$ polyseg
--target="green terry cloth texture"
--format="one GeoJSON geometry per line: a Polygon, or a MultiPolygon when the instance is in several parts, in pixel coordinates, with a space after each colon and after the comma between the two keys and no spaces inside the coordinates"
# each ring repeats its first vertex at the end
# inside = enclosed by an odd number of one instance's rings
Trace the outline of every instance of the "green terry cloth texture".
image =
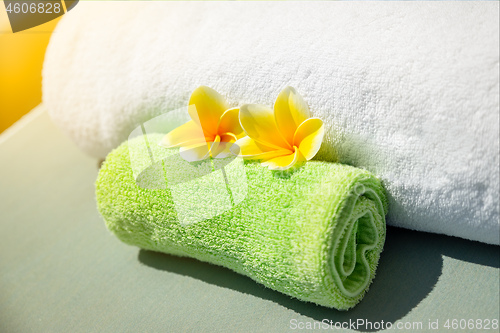
{"type": "Polygon", "coordinates": [[[192,163],[183,160],[176,149],[164,149],[157,145],[163,135],[153,134],[130,140],[110,153],[101,168],[96,184],[98,209],[105,220],[107,228],[125,243],[149,250],[190,257],[229,268],[270,288],[301,300],[339,309],[349,309],[361,300],[375,275],[376,268],[385,239],[385,216],[387,212],[387,203],[383,187],[375,176],[364,170],[340,164],[312,161],[294,172],[281,172],[271,171],[255,162],[244,162],[238,158],[215,159],[192,163]]]}

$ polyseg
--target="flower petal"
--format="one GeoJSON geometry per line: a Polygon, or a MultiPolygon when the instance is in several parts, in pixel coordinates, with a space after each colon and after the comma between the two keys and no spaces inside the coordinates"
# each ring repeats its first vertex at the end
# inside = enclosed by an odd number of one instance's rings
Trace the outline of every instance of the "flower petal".
{"type": "Polygon", "coordinates": [[[292,151],[287,149],[280,148],[280,149],[273,148],[260,143],[247,136],[245,136],[235,142],[231,149],[234,155],[238,155],[244,158],[255,159],[270,159],[279,156],[287,155],[292,153],[292,151]]]}
{"type": "Polygon", "coordinates": [[[290,87],[287,87],[281,91],[276,100],[274,105],[274,109],[277,126],[285,138],[290,143],[292,143],[294,134],[300,124],[310,117],[309,107],[302,97],[302,96],[298,94],[294,88],[290,87]]]}
{"type": "Polygon", "coordinates": [[[209,158],[210,154],[207,143],[203,143],[203,144],[188,146],[189,147],[180,147],[179,152],[180,156],[185,160],[189,162],[200,161],[209,158]]]}
{"type": "Polygon", "coordinates": [[[235,144],[228,142],[220,142],[220,143],[217,148],[218,149],[211,149],[211,153],[212,157],[221,159],[222,158],[231,157],[229,156],[234,156],[231,151],[230,148],[235,144]]]}
{"type": "Polygon", "coordinates": [[[238,137],[236,136],[232,133],[224,133],[220,136],[221,138],[221,142],[234,142],[238,140],[238,137]]]}
{"type": "Polygon", "coordinates": [[[213,157],[215,156],[219,146],[221,142],[220,143],[221,139],[219,135],[216,135],[215,139],[213,141],[209,142],[207,142],[207,144],[209,148],[210,152],[210,156],[213,157]],[[214,154],[215,151],[215,155],[214,154]]]}
{"type": "Polygon", "coordinates": [[[320,149],[324,134],[324,125],[322,120],[318,118],[309,118],[299,125],[293,139],[293,144],[298,147],[298,148],[305,158],[307,160],[312,159],[320,149]]]}
{"type": "Polygon", "coordinates": [[[301,153],[299,149],[295,149],[295,153],[287,155],[273,158],[268,160],[261,163],[262,165],[267,167],[272,170],[284,170],[289,169],[293,167],[298,167],[302,165],[305,161],[304,157],[301,153]]]}
{"type": "Polygon", "coordinates": [[[244,133],[239,121],[239,108],[233,108],[225,111],[220,118],[218,123],[217,130],[217,134],[222,135],[226,133],[230,133],[237,137],[244,133]]]}
{"type": "Polygon", "coordinates": [[[168,148],[176,147],[181,146],[190,146],[194,144],[201,143],[205,142],[205,137],[202,128],[192,120],[178,127],[166,134],[160,142],[159,145],[168,148]]]}
{"type": "Polygon", "coordinates": [[[279,131],[274,117],[273,110],[263,105],[251,104],[246,104],[241,107],[239,112],[241,126],[245,132],[251,139],[264,145],[278,149],[292,149],[292,147],[282,136],[279,131]]]}
{"type": "Polygon", "coordinates": [[[190,98],[188,111],[192,119],[197,123],[201,125],[206,136],[216,135],[216,133],[219,120],[223,114],[229,107],[226,100],[217,91],[205,86],[201,86],[193,91],[190,98]],[[192,107],[193,104],[196,107],[192,107]]]}

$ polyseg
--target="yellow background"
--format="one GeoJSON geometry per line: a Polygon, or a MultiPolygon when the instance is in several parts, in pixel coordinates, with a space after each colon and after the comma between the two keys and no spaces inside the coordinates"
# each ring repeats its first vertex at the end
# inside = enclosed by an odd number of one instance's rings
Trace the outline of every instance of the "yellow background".
{"type": "Polygon", "coordinates": [[[0,133],[2,132],[41,102],[41,73],[45,51],[52,32],[60,18],[54,20],[30,29],[16,33],[12,33],[3,1],[1,1],[0,8],[0,133]]]}

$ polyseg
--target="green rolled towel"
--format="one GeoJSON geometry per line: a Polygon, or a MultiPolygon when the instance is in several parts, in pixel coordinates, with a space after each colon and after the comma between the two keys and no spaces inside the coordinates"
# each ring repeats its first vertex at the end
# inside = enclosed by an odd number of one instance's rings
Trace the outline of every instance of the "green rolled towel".
{"type": "Polygon", "coordinates": [[[376,268],[385,239],[385,217],[387,210],[385,192],[379,180],[372,174],[364,170],[340,164],[312,161],[293,173],[273,172],[255,162],[244,162],[238,158],[215,159],[192,163],[183,160],[176,149],[164,149],[157,145],[163,135],[154,134],[129,140],[109,154],[101,168],[96,185],[98,208],[105,220],[107,228],[125,243],[147,249],[182,256],[187,256],[229,268],[270,288],[301,300],[339,309],[349,309],[361,300],[375,275],[376,268]]]}

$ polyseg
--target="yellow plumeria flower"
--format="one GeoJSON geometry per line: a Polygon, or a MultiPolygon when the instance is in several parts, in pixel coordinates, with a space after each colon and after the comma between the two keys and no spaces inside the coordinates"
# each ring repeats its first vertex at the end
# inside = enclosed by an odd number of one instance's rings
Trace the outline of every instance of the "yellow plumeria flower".
{"type": "Polygon", "coordinates": [[[241,126],[247,135],[235,142],[232,151],[236,154],[239,146],[239,155],[245,158],[260,159],[262,164],[272,170],[284,170],[294,167],[298,167],[314,157],[320,148],[323,139],[324,131],[323,121],[318,118],[312,118],[307,104],[294,88],[287,86],[278,96],[274,105],[274,111],[263,105],[248,104],[241,107],[239,114],[241,126]]]}
{"type": "Polygon", "coordinates": [[[221,95],[211,88],[205,86],[201,86],[194,90],[190,97],[188,110],[191,120],[168,133],[162,140],[159,145],[167,148],[180,147],[180,154],[186,161],[199,161],[209,157],[220,158],[231,156],[230,148],[233,143],[244,135],[238,119],[239,108],[230,108],[227,102],[221,95]]]}

